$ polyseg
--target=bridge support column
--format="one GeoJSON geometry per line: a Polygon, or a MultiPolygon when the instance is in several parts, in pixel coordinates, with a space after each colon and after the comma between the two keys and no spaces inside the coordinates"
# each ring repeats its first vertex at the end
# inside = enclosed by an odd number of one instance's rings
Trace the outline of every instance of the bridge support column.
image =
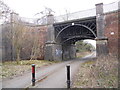
{"type": "Polygon", "coordinates": [[[47,34],[47,39],[45,47],[45,51],[44,49],[45,53],[44,59],[47,60],[54,61],[58,60],[62,60],[62,46],[57,44],[56,45],[55,38],[55,34],[53,25],[54,21],[54,19],[53,15],[49,15],[47,18],[48,27],[47,34]]]}
{"type": "Polygon", "coordinates": [[[76,58],[76,47],[73,43],[70,47],[70,59],[72,59],[76,58]]]}
{"type": "Polygon", "coordinates": [[[73,59],[76,58],[76,50],[75,45],[68,45],[70,46],[66,45],[63,45],[63,60],[73,59]]]}
{"type": "Polygon", "coordinates": [[[97,56],[103,55],[107,55],[108,53],[108,47],[107,49],[108,45],[107,46],[108,39],[106,38],[96,38],[96,46],[97,56]]]}
{"type": "Polygon", "coordinates": [[[108,50],[107,43],[108,39],[107,41],[107,36],[106,38],[104,32],[105,34],[104,26],[104,20],[103,7],[103,3],[98,3],[100,4],[96,4],[96,19],[97,29],[97,33],[96,44],[97,56],[104,55],[108,54],[108,50]]]}
{"type": "Polygon", "coordinates": [[[57,45],[57,44],[50,42],[52,43],[46,43],[45,52],[45,60],[56,61],[61,61],[62,59],[62,46],[61,45],[57,45]]]}

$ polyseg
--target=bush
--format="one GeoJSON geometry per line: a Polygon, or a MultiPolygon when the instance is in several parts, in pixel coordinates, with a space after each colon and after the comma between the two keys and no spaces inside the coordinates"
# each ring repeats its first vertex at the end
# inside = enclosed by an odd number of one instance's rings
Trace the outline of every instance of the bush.
{"type": "Polygon", "coordinates": [[[118,88],[118,61],[117,57],[116,57],[109,55],[107,56],[101,56],[96,60],[90,60],[85,62],[80,66],[79,71],[76,76],[78,78],[75,78],[73,86],[75,88],[118,88]]]}
{"type": "Polygon", "coordinates": [[[118,86],[118,59],[116,57],[112,56],[103,56],[99,57],[96,61],[96,63],[92,65],[91,70],[91,75],[94,79],[95,77],[95,81],[97,85],[97,87],[104,88],[117,88],[118,86]]]}

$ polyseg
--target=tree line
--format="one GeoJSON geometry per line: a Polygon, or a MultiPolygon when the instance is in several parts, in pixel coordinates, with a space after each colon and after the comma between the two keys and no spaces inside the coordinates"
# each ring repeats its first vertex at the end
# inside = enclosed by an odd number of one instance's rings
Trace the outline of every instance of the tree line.
{"type": "Polygon", "coordinates": [[[29,60],[38,59],[43,59],[44,53],[43,49],[44,49],[45,40],[46,34],[46,26],[35,25],[35,23],[33,23],[33,24],[22,21],[18,14],[16,13],[7,6],[4,2],[0,1],[0,17],[1,25],[0,25],[2,29],[1,34],[2,42],[1,40],[2,46],[2,60],[16,60],[18,62],[22,59],[31,59],[29,60]]]}

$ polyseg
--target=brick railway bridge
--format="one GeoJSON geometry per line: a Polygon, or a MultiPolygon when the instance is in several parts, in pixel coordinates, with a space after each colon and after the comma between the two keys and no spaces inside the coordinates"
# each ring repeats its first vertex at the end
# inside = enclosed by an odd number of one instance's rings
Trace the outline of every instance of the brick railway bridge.
{"type": "Polygon", "coordinates": [[[76,53],[75,46],[75,42],[79,40],[90,39],[96,40],[96,47],[97,55],[105,55],[109,53],[111,53],[117,55],[118,53],[119,43],[117,42],[120,42],[120,30],[118,30],[118,27],[120,27],[120,6],[120,2],[116,3],[118,4],[111,4],[107,6],[104,6],[103,3],[97,4],[96,5],[96,9],[92,9],[84,12],[78,13],[73,13],[68,16],[55,17],[59,20],[55,22],[54,23],[54,18],[52,15],[48,16],[48,36],[45,49],[45,59],[50,60],[64,60],[68,59],[75,58],[76,53]],[[62,20],[62,18],[66,18],[66,21],[62,20]]]}
{"type": "Polygon", "coordinates": [[[96,8],[84,11],[74,13],[70,13],[69,15],[56,16],[50,15],[47,16],[47,21],[46,25],[39,27],[43,27],[46,31],[46,35],[47,34],[45,38],[46,38],[44,52],[44,59],[49,60],[63,60],[75,58],[76,55],[75,44],[78,40],[91,39],[96,40],[96,47],[97,55],[106,55],[109,53],[116,55],[118,55],[118,51],[120,46],[120,7],[120,1],[106,5],[103,5],[103,3],[96,4],[96,8]]]}

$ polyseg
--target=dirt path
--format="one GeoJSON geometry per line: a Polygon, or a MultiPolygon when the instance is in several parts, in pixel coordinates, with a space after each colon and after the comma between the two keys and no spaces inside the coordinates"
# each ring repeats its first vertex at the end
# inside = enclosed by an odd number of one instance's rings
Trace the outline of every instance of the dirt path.
{"type": "Polygon", "coordinates": [[[38,82],[37,84],[36,82],[36,86],[33,88],[66,88],[67,87],[66,84],[67,77],[66,76],[67,74],[66,71],[67,73],[66,69],[66,65],[69,64],[70,64],[71,70],[71,81],[72,79],[72,78],[75,74],[78,69],[78,68],[80,64],[81,63],[84,61],[80,61],[76,60],[77,61],[73,61],[65,63],[58,68],[52,73],[48,74],[43,80],[38,82]]]}
{"type": "MultiPolygon", "coordinates": [[[[12,79],[4,80],[3,78],[2,82],[1,81],[0,84],[1,82],[2,84],[2,88],[24,88],[28,86],[30,86],[31,82],[31,72],[29,73],[23,74],[22,76],[16,77],[12,79]]],[[[54,71],[55,69],[60,67],[62,64],[67,63],[65,62],[57,64],[56,64],[49,66],[44,67],[36,70],[36,80],[38,80],[49,73],[50,72],[54,71]]]]}
{"type": "MultiPolygon", "coordinates": [[[[70,64],[71,68],[71,81],[72,79],[76,73],[76,72],[78,69],[79,65],[83,63],[85,60],[76,59],[76,60],[65,61],[61,63],[54,64],[49,66],[38,68],[40,69],[36,69],[36,85],[33,87],[31,85],[31,72],[29,73],[27,73],[21,76],[13,78],[14,79],[4,80],[2,82],[2,88],[62,88],[66,88],[66,65],[69,64],[70,64]]],[[[0,83],[1,85],[1,81],[0,83]]]]}

